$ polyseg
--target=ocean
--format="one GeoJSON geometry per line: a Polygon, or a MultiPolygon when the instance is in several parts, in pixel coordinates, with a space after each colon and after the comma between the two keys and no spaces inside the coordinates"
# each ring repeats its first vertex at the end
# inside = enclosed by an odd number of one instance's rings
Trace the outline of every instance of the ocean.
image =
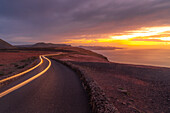
{"type": "Polygon", "coordinates": [[[93,50],[93,51],[103,55],[107,57],[109,61],[119,63],[133,64],[142,65],[161,66],[159,67],[170,67],[170,48],[169,50],[167,49],[117,49],[115,50],[93,50]]]}

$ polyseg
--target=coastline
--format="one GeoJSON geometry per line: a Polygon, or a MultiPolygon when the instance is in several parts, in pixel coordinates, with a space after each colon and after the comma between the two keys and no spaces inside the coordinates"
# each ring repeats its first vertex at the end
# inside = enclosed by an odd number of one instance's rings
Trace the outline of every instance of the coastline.
{"type": "Polygon", "coordinates": [[[110,104],[112,104],[119,110],[117,111],[125,113],[132,112],[167,112],[169,111],[169,107],[168,101],[169,103],[170,85],[170,76],[169,78],[170,69],[168,68],[152,66],[137,65],[129,64],[116,63],[110,62],[105,59],[100,59],[96,56],[90,59],[88,54],[86,54],[82,57],[80,59],[79,53],[74,53],[74,55],[69,53],[69,54],[61,56],[63,57],[55,56],[51,58],[59,60],[65,63],[65,64],[69,64],[72,69],[72,66],[78,70],[85,75],[85,77],[89,78],[95,82],[99,88],[103,91],[105,95],[108,99],[110,104]],[[86,55],[87,59],[85,57],[86,55]]]}
{"type": "MultiPolygon", "coordinates": [[[[170,78],[169,74],[170,72],[170,68],[151,66],[138,65],[128,64],[109,62],[107,58],[103,55],[85,49],[74,47],[67,47],[61,48],[55,48],[54,52],[57,53],[58,51],[63,54],[51,56],[50,58],[54,59],[68,66],[75,71],[78,75],[84,86],[85,91],[89,94],[89,103],[94,112],[98,111],[99,113],[108,112],[119,112],[123,113],[136,112],[169,112],[170,110],[169,106],[170,96],[170,82],[169,84],[170,78]]],[[[26,50],[24,54],[27,54],[26,50]]]]}
{"type": "Polygon", "coordinates": [[[114,63],[129,64],[137,65],[152,66],[161,67],[170,68],[170,64],[169,61],[170,57],[167,56],[170,56],[170,52],[169,49],[134,49],[126,48],[124,49],[108,50],[92,50],[92,51],[103,55],[107,57],[109,61],[114,63]]]}

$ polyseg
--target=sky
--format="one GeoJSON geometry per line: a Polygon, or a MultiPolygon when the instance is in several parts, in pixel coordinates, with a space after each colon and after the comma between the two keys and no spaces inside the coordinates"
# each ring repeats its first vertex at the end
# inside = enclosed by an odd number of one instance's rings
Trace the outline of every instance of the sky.
{"type": "Polygon", "coordinates": [[[75,46],[82,45],[111,46],[126,47],[144,48],[148,47],[155,48],[170,48],[170,0],[14,0],[0,0],[0,38],[5,40],[13,44],[29,44],[39,42],[64,43],[70,44],[75,46]]]}

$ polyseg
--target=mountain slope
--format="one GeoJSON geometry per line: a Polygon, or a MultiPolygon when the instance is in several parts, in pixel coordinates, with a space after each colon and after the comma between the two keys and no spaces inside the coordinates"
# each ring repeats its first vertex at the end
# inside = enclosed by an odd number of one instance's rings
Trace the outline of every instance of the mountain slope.
{"type": "Polygon", "coordinates": [[[15,47],[5,41],[1,39],[0,40],[0,49],[10,49],[15,47]]]}
{"type": "Polygon", "coordinates": [[[37,43],[32,46],[33,47],[62,47],[69,46],[71,45],[63,44],[57,44],[49,43],[39,42],[41,43],[37,43]]]}

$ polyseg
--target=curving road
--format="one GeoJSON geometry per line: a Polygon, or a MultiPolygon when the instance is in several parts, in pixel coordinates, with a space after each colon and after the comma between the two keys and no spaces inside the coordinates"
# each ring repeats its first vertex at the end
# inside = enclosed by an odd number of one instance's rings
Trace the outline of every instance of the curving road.
{"type": "Polygon", "coordinates": [[[51,60],[51,66],[48,64],[50,63],[47,59],[43,58],[43,63],[39,66],[33,70],[25,74],[21,77],[15,81],[6,86],[2,87],[0,90],[0,113],[90,113],[90,108],[88,104],[88,99],[79,79],[75,73],[71,70],[65,66],[55,61],[51,60]],[[48,70],[44,71],[49,66],[50,66],[48,70]],[[10,90],[11,92],[7,93],[3,93],[6,92],[10,90]],[[12,91],[9,89],[13,89],[12,91]],[[17,88],[15,87],[18,86],[17,88]]]}

